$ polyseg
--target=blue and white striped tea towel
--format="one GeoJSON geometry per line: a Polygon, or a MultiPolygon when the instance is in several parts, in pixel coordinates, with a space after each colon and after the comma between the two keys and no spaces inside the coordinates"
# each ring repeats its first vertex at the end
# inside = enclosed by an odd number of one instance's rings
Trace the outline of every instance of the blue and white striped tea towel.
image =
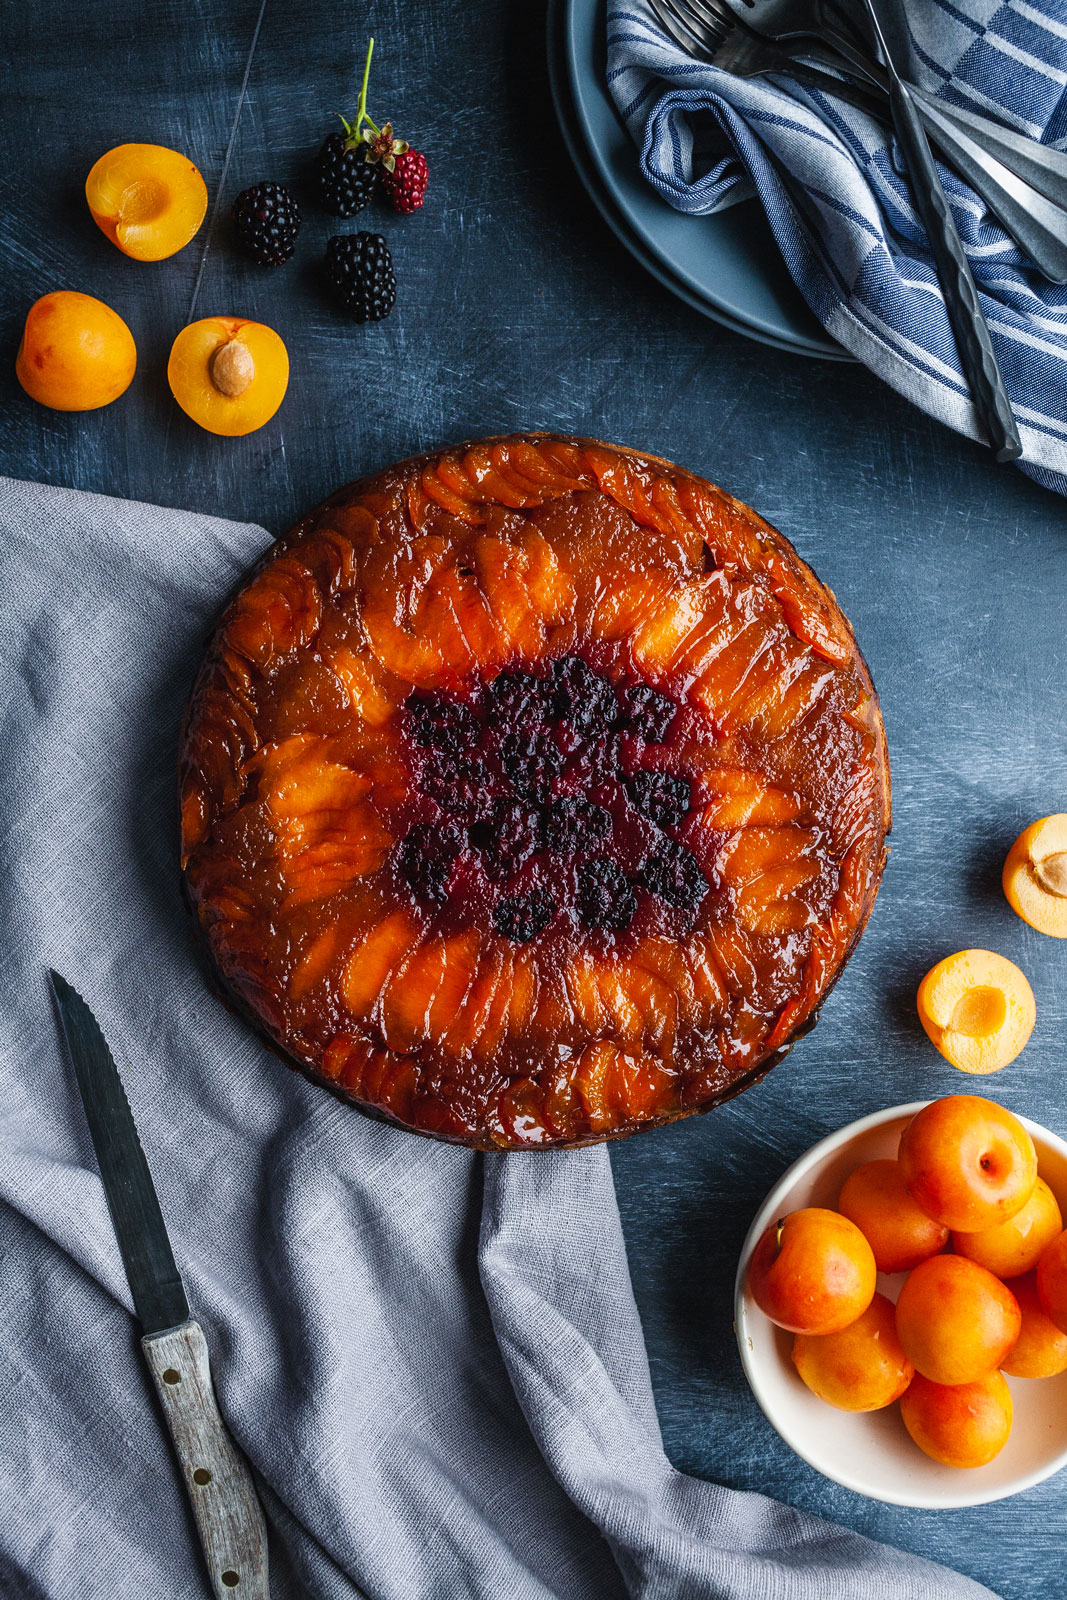
{"type": "MultiPolygon", "coordinates": [[[[675,209],[698,215],[717,211],[756,192],[794,280],[818,319],[839,342],[912,402],[956,430],[977,439],[982,436],[962,372],[929,247],[884,128],[830,95],[801,88],[786,78],[745,80],[691,60],[667,37],[645,0],[608,0],[609,90],[640,152],[643,173],[675,209]],[[694,158],[694,130],[711,119],[727,134],[738,154],[702,168],[694,158]],[[807,197],[802,219],[778,169],[807,197]]],[[[914,75],[946,102],[991,114],[1049,145],[1067,147],[1067,0],[908,0],[914,75]]],[[[1023,469],[1045,486],[1067,494],[1067,286],[1050,285],[1028,262],[974,192],[947,167],[939,168],[970,263],[1024,444],[1023,469]]]]}

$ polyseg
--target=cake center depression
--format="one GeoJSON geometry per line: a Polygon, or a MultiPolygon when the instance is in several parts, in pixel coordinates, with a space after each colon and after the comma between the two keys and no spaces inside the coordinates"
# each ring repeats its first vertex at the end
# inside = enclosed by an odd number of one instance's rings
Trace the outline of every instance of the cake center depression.
{"type": "Polygon", "coordinates": [[[779,533],[712,485],[656,459],[586,441],[531,435],[461,447],[400,465],[341,492],[280,543],[223,616],[193,690],[182,745],[183,860],[187,893],[229,993],[286,1059],[362,1107],[421,1132],[490,1149],[583,1143],[707,1108],[761,1074],[809,1023],[863,928],[883,869],[889,795],[884,735],[872,684],[840,608],[779,533]]]}

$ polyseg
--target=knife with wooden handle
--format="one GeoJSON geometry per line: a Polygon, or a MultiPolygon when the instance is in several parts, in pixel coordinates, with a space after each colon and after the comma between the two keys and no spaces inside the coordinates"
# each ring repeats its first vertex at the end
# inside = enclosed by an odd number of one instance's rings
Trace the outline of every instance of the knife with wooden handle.
{"type": "Polygon", "coordinates": [[[123,1262],[143,1334],[141,1342],[190,1499],[216,1600],[269,1600],[266,1523],[248,1464],[229,1436],[219,1411],[211,1378],[207,1344],[201,1328],[192,1317],[171,1247],[151,1176],[116,1064],[90,1008],[64,979],[52,971],[50,977],[63,1032],[71,1056],[123,1262]]]}

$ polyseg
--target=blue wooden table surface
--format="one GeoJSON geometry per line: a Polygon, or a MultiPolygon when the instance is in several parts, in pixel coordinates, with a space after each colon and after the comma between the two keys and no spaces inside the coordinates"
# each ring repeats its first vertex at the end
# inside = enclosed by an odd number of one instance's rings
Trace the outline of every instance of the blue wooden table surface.
{"type": "Polygon", "coordinates": [[[932,1050],[914,1016],[916,982],[935,958],[967,945],[995,948],[1024,967],[1037,996],[1038,1024],[1025,1053],[987,1088],[1002,1101],[1067,1134],[1067,946],[1031,931],[1009,911],[998,886],[1002,856],[1026,821],[1067,806],[1067,506],[925,417],[860,368],[783,355],[726,332],[677,303],[628,259],[586,199],[566,160],[548,99],[542,6],[482,0],[335,5],[316,0],[55,1],[45,10],[4,0],[0,312],[0,471],[254,521],[278,532],[338,484],[426,446],[511,429],[549,427],[646,447],[721,482],[783,529],[836,592],[854,624],[882,696],[894,769],[894,851],[869,931],[817,1028],[766,1081],[720,1111],[617,1147],[615,1171],[667,1450],[680,1469],[762,1491],[960,1567],[1011,1600],[1067,1595],[1062,1556],[1067,1474],[1015,1499],[975,1510],[929,1513],[880,1506],[825,1481],[793,1455],[761,1417],[741,1374],[730,1326],[736,1252],[757,1202],[785,1166],[827,1130],[884,1105],[971,1088],[932,1050]],[[171,339],[193,312],[251,314],[282,332],[292,357],[291,390],[276,421],[242,441],[201,433],[171,402],[164,373],[171,339]],[[20,393],[11,368],[24,314],[37,295],[62,286],[100,295],[127,319],[141,358],[135,386],[112,408],[79,416],[43,411],[20,393]],[[122,259],[89,219],[82,188],[90,163],[109,146],[134,139],[171,144],[193,156],[217,196],[233,137],[217,218],[185,252],[158,265],[122,259]],[[310,204],[306,169],[336,110],[353,109],[365,36],[378,37],[373,104],[430,156],[430,198],[418,216],[334,223],[310,204]],[[339,318],[322,292],[319,264],[329,234],[369,226],[385,231],[396,259],[400,299],[389,321],[362,329],[339,318]],[[225,215],[238,189],[267,177],[289,183],[307,204],[297,259],[268,273],[234,254],[225,215]]]}

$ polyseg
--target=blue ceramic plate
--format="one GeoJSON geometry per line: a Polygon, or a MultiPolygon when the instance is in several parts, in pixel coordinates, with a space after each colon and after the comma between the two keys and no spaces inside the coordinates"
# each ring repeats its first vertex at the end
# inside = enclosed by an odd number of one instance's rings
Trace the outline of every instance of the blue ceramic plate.
{"type": "Polygon", "coordinates": [[[552,89],[564,136],[581,177],[596,204],[626,247],[664,284],[694,308],[728,326],[775,347],[831,359],[851,359],[817,322],[790,279],[758,201],[745,202],[713,217],[688,217],[671,209],[640,176],[635,148],[617,115],[606,86],[603,0],[553,0],[549,7],[549,59],[552,89]]]}

